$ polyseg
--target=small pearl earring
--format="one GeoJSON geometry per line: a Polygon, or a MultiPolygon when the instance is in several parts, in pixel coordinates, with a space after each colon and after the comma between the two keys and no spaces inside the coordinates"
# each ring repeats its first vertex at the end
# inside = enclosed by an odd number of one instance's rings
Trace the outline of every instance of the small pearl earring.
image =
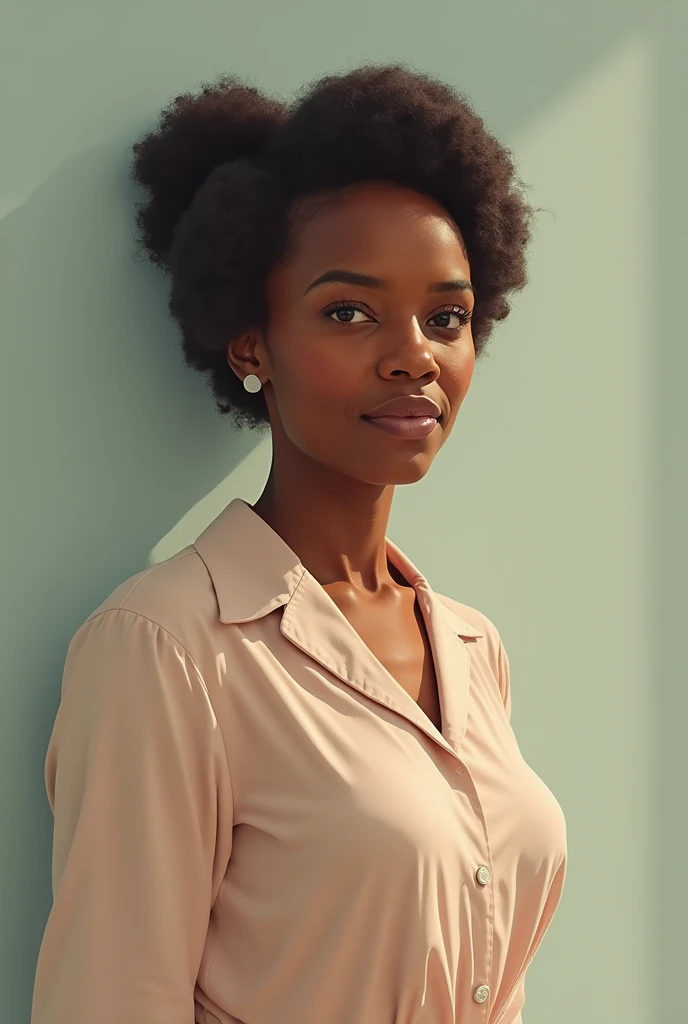
{"type": "Polygon", "coordinates": [[[262,387],[262,383],[258,376],[254,374],[248,374],[243,381],[244,388],[250,393],[256,393],[260,391],[262,387]]]}

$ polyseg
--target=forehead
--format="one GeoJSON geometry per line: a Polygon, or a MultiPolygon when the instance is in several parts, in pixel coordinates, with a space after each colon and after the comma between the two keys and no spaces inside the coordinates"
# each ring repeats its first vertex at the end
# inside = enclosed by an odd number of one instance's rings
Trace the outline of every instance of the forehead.
{"type": "Polygon", "coordinates": [[[352,188],[307,218],[299,233],[290,261],[293,275],[313,275],[333,266],[360,269],[366,268],[383,276],[385,266],[391,274],[394,267],[436,278],[449,271],[460,271],[463,276],[469,277],[469,268],[459,227],[444,208],[433,199],[406,188],[385,183],[366,183],[352,188]]]}

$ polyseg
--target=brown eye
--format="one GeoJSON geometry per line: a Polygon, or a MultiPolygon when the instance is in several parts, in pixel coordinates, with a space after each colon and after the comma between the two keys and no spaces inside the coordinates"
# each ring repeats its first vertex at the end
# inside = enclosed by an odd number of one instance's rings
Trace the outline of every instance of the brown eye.
{"type": "Polygon", "coordinates": [[[431,320],[445,319],[450,321],[452,316],[458,318],[458,324],[452,325],[449,321],[435,325],[441,329],[459,330],[470,322],[473,313],[460,306],[452,306],[440,311],[432,316],[431,320]]]}
{"type": "Polygon", "coordinates": [[[321,312],[324,317],[343,324],[347,323],[358,323],[367,322],[364,320],[354,321],[353,315],[357,312],[363,313],[369,321],[371,318],[366,309],[358,303],[346,300],[333,303],[324,308],[321,312]],[[344,317],[339,317],[341,313],[344,317]]]}

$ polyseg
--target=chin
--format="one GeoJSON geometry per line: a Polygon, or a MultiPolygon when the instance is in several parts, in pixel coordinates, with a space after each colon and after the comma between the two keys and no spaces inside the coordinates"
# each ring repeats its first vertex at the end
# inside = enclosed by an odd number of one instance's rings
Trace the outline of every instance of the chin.
{"type": "Polygon", "coordinates": [[[379,486],[394,486],[414,483],[424,478],[432,464],[432,458],[425,454],[418,454],[401,463],[380,468],[377,472],[372,470],[364,476],[365,481],[379,486]]]}

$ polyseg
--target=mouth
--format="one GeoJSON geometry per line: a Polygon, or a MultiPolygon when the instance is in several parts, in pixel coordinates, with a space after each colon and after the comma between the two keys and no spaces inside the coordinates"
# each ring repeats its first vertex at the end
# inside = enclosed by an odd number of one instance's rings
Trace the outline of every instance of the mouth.
{"type": "Polygon", "coordinates": [[[395,415],[367,416],[363,415],[360,419],[387,433],[397,437],[416,440],[429,437],[438,425],[441,418],[427,415],[395,415]]]}
{"type": "Polygon", "coordinates": [[[396,437],[412,440],[425,439],[431,435],[442,418],[442,411],[438,403],[425,394],[398,395],[386,400],[361,417],[364,421],[377,428],[396,437]]]}

